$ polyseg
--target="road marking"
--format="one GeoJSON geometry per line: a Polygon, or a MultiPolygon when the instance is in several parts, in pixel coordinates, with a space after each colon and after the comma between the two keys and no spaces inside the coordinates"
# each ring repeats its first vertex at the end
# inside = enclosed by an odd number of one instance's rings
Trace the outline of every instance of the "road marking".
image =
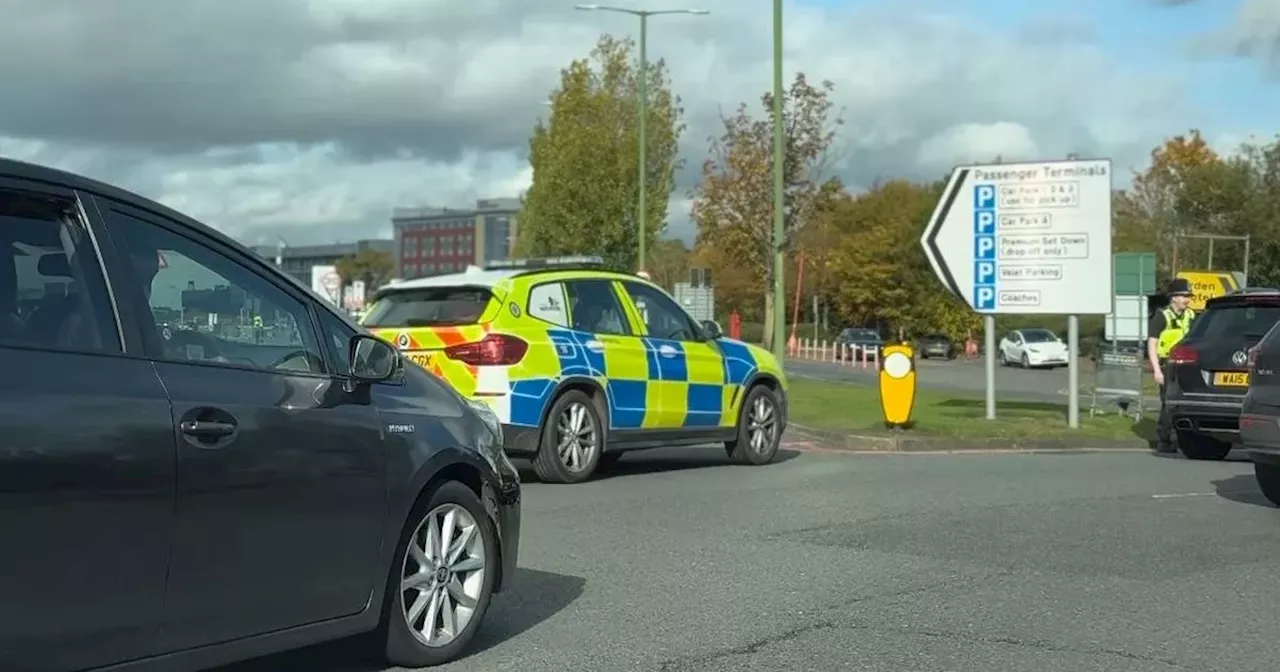
{"type": "Polygon", "coordinates": [[[1171,498],[1198,497],[1203,496],[1211,496],[1219,494],[1215,492],[1199,492],[1197,493],[1182,493],[1160,494],[1152,495],[1152,498],[1160,499],[1171,498]]]}

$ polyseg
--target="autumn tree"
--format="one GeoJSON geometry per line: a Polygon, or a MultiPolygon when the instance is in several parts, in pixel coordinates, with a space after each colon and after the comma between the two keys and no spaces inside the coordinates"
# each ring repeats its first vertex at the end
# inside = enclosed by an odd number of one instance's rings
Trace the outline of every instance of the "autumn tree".
{"type": "Polygon", "coordinates": [[[924,185],[899,180],[884,183],[857,197],[847,196],[834,203],[830,216],[840,221],[844,232],[832,253],[830,261],[836,305],[840,314],[850,324],[886,323],[909,334],[941,332],[960,340],[980,326],[980,319],[963,300],[946,291],[938,281],[919,244],[920,236],[942,192],[943,183],[924,185]]]}
{"type": "MultiPolygon", "coordinates": [[[[700,183],[693,192],[692,217],[698,228],[697,245],[717,250],[714,259],[746,269],[756,280],[750,290],[756,296],[764,295],[765,346],[771,347],[773,319],[786,319],[782,307],[773,305],[772,283],[775,272],[782,272],[774,267],[772,148],[773,138],[772,93],[761,96],[762,115],[756,116],[745,102],[730,116],[722,116],[722,133],[710,139],[710,156],[704,161],[700,183]]],[[[798,229],[811,221],[819,203],[832,159],[830,151],[841,118],[834,114],[830,96],[835,85],[825,81],[815,86],[801,72],[783,94],[784,160],[784,239],[781,243],[783,253],[793,250],[798,229]]],[[[725,277],[725,268],[715,268],[715,277],[725,277]]]]}
{"type": "MultiPolygon", "coordinates": [[[[598,254],[616,268],[636,268],[638,241],[637,207],[639,190],[638,155],[638,72],[632,41],[602,36],[589,58],[576,60],[561,72],[559,87],[552,93],[550,118],[535,125],[530,145],[530,161],[533,172],[532,184],[524,198],[518,244],[522,253],[535,255],[598,254]]],[[[663,233],[669,199],[674,186],[674,171],[679,167],[677,144],[684,127],[679,99],[673,95],[665,62],[650,63],[647,74],[647,221],[642,229],[649,247],[663,233]]]]}
{"type": "Polygon", "coordinates": [[[1176,270],[1172,252],[1178,234],[1191,232],[1197,224],[1189,220],[1186,210],[1187,186],[1196,181],[1196,175],[1221,163],[1221,158],[1208,144],[1198,130],[1192,129],[1188,134],[1173,136],[1152,150],[1148,168],[1134,177],[1132,186],[1127,195],[1125,219],[1116,218],[1117,229],[1114,237],[1122,241],[1133,239],[1152,244],[1149,248],[1157,251],[1157,267],[1163,277],[1170,277],[1176,270]]]}
{"type": "Polygon", "coordinates": [[[395,264],[393,256],[387,252],[371,249],[364,249],[340,259],[335,264],[336,270],[345,285],[358,281],[363,282],[370,292],[386,282],[390,279],[395,270],[395,264]]]}

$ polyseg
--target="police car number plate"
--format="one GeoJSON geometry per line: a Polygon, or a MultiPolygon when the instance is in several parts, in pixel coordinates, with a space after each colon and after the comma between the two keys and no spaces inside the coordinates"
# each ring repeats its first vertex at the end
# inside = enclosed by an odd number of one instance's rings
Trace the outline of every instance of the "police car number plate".
{"type": "Polygon", "coordinates": [[[422,367],[426,368],[430,366],[432,355],[427,353],[419,352],[409,352],[411,353],[406,353],[409,360],[414,363],[422,367]]]}
{"type": "Polygon", "coordinates": [[[1213,379],[1213,385],[1223,387],[1241,387],[1248,386],[1249,382],[1249,374],[1246,372],[1215,372],[1213,379]]]}

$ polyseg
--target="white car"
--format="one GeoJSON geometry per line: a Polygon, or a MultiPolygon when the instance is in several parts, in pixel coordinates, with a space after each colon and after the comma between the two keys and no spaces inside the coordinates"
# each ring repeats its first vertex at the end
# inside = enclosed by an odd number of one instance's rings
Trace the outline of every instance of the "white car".
{"type": "Polygon", "coordinates": [[[998,350],[999,364],[1006,366],[1015,364],[1025,368],[1042,367],[1052,368],[1068,365],[1068,347],[1053,331],[1045,329],[1021,329],[1010,332],[1001,340],[998,350]]]}

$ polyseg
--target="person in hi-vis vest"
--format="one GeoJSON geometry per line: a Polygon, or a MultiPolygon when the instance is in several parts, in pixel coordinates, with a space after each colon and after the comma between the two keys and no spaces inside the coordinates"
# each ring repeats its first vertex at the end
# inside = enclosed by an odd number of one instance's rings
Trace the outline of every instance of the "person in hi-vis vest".
{"type": "Polygon", "coordinates": [[[1190,329],[1195,312],[1188,307],[1191,296],[1191,285],[1186,279],[1176,278],[1170,282],[1166,293],[1169,299],[1169,305],[1151,315],[1148,327],[1147,354],[1159,392],[1161,404],[1157,427],[1156,451],[1165,453],[1174,452],[1172,418],[1165,405],[1166,391],[1165,369],[1170,352],[1190,329]]]}

